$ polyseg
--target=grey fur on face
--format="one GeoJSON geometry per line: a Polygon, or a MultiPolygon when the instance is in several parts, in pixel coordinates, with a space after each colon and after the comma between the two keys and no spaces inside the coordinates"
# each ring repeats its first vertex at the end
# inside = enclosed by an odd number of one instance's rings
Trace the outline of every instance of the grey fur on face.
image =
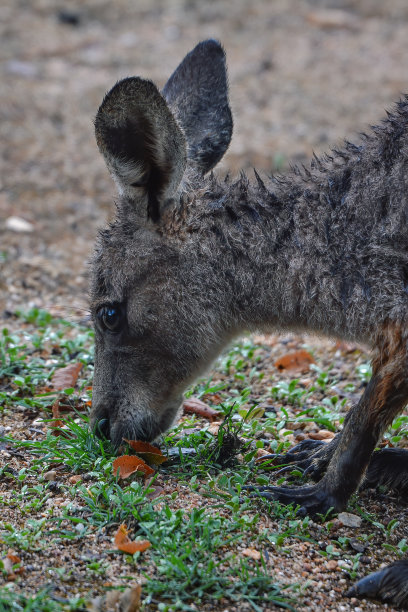
{"type": "Polygon", "coordinates": [[[117,446],[125,438],[152,440],[169,427],[178,414],[184,389],[202,373],[233,337],[247,330],[305,330],[366,343],[373,348],[373,377],[358,404],[349,411],[343,430],[328,446],[303,445],[290,453],[290,460],[308,470],[319,481],[310,487],[289,488],[265,487],[261,495],[299,504],[305,511],[314,514],[343,509],[367,472],[369,482],[408,482],[408,453],[399,458],[400,473],[396,479],[396,465],[388,455],[372,452],[385,429],[408,402],[407,354],[408,266],[408,98],[402,99],[385,121],[357,146],[350,143],[320,159],[314,158],[309,168],[295,169],[286,176],[251,182],[244,176],[234,182],[208,174],[226,152],[232,133],[224,52],[218,42],[210,40],[201,43],[188,54],[160,93],[153,83],[136,77],[119,82],[106,96],[94,121],[98,146],[119,189],[117,218],[100,236],[93,262],[91,301],[96,333],[95,375],[92,419],[117,446]]]}

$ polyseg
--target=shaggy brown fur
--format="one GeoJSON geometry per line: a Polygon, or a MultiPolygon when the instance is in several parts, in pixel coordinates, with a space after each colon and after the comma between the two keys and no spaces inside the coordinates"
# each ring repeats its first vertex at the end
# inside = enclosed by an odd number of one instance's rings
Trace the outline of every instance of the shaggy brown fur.
{"type": "MultiPolygon", "coordinates": [[[[403,99],[385,121],[357,146],[349,143],[322,159],[315,158],[309,168],[294,169],[288,176],[250,183],[244,175],[236,183],[206,175],[226,151],[232,134],[224,53],[217,41],[204,41],[188,54],[160,94],[153,83],[136,78],[122,80],[106,95],[95,120],[97,143],[117,184],[120,196],[116,221],[101,235],[94,258],[91,302],[96,332],[95,378],[92,420],[118,446],[124,437],[152,440],[171,425],[179,410],[183,392],[233,337],[245,330],[307,330],[366,343],[374,348],[373,376],[358,404],[350,410],[341,433],[328,445],[303,443],[279,460],[297,463],[319,482],[309,487],[291,488],[265,487],[260,494],[288,503],[295,502],[310,514],[342,509],[366,475],[366,482],[406,483],[408,475],[407,452],[401,451],[398,460],[383,451],[372,454],[382,433],[408,401],[407,352],[408,324],[408,98],[403,99]]],[[[388,570],[393,586],[392,601],[408,604],[403,584],[406,567],[400,564],[388,570]]],[[[383,579],[380,575],[370,593],[383,597],[383,579]]]]}

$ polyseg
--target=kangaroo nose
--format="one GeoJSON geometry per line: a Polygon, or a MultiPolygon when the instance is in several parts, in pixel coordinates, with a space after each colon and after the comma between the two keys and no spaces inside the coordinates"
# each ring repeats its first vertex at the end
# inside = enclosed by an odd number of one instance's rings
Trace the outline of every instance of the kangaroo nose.
{"type": "Polygon", "coordinates": [[[103,438],[110,439],[110,425],[109,420],[108,418],[105,418],[98,420],[95,425],[95,433],[98,437],[103,438]]]}

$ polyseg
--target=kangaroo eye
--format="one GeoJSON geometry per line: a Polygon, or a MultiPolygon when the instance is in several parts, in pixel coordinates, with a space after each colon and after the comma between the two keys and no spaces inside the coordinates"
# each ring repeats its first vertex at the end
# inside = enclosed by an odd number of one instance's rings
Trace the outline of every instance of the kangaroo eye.
{"type": "Polygon", "coordinates": [[[108,305],[102,307],[98,310],[97,315],[103,327],[108,330],[112,332],[119,332],[122,327],[122,313],[121,308],[117,305],[108,305]]]}

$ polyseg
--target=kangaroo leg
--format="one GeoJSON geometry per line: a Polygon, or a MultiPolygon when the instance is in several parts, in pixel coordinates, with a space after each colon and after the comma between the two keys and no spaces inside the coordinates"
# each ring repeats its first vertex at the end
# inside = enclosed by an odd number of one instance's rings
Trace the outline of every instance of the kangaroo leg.
{"type": "MultiPolygon", "coordinates": [[[[340,433],[328,443],[314,440],[304,440],[291,449],[285,454],[266,455],[262,457],[263,461],[273,459],[275,465],[283,465],[281,469],[275,472],[275,476],[295,468],[303,471],[303,475],[312,478],[315,482],[321,479],[338,445],[342,433],[340,433]]],[[[375,451],[372,455],[362,483],[360,488],[375,488],[380,485],[397,491],[400,496],[408,496],[408,450],[397,448],[385,448],[375,451]]]]}
{"type": "Polygon", "coordinates": [[[386,448],[374,452],[366,472],[362,486],[364,488],[374,488],[381,484],[389,489],[393,489],[401,496],[408,496],[408,450],[397,448],[386,448]]]}
{"type": "Polygon", "coordinates": [[[296,488],[276,487],[264,487],[259,490],[259,495],[268,499],[273,499],[286,503],[295,503],[301,506],[303,512],[311,514],[325,513],[332,507],[336,512],[344,509],[350,496],[358,487],[368,466],[373,451],[382,433],[408,401],[407,350],[407,337],[398,324],[386,323],[378,336],[375,346],[376,351],[373,361],[373,375],[359,403],[351,409],[345,422],[343,431],[339,437],[324,476],[316,485],[296,488]]]}

